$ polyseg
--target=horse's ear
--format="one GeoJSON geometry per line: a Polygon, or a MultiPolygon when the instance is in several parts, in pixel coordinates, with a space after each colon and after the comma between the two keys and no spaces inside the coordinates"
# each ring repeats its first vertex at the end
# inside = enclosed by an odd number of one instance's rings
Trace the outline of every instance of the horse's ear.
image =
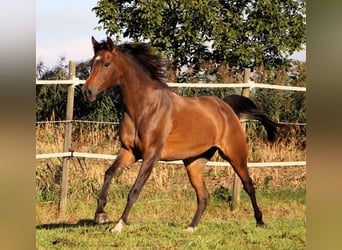
{"type": "Polygon", "coordinates": [[[91,39],[93,47],[94,49],[98,44],[98,43],[92,35],[91,39]]]}
{"type": "Polygon", "coordinates": [[[115,47],[113,42],[111,38],[109,37],[107,37],[107,47],[109,51],[113,51],[114,47],[115,47]]]}

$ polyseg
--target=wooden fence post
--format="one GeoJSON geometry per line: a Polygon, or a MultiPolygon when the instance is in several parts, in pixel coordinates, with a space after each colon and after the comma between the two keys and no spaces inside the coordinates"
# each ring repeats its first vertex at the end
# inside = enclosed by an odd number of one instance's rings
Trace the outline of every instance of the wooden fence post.
{"type": "MultiPolygon", "coordinates": [[[[233,187],[233,197],[231,205],[231,209],[233,210],[237,208],[239,204],[240,201],[241,187],[242,186],[241,181],[238,175],[235,172],[234,176],[233,187]]],[[[249,68],[245,68],[244,71],[244,75],[243,82],[245,83],[249,83],[250,75],[250,70],[249,68]]],[[[242,88],[242,93],[240,94],[246,97],[249,97],[250,89],[249,87],[245,87],[247,88],[242,88]]],[[[246,131],[246,124],[244,124],[243,126],[245,133],[246,131]]]]}
{"type": "MultiPolygon", "coordinates": [[[[76,85],[72,84],[68,86],[67,102],[66,113],[66,119],[65,128],[64,141],[63,152],[69,152],[71,148],[72,128],[73,111],[74,101],[74,89],[76,85]]],[[[63,160],[62,171],[61,190],[59,208],[59,216],[63,216],[65,214],[67,206],[68,179],[68,171],[70,159],[69,157],[64,157],[63,160]]],[[[73,80],[76,76],[76,61],[69,61],[69,77],[68,75],[69,80],[73,80]]]]}

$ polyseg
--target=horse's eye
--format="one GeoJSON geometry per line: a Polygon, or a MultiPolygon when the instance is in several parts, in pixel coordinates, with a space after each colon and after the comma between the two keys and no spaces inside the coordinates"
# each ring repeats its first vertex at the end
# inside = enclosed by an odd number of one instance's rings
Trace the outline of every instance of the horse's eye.
{"type": "Polygon", "coordinates": [[[109,62],[105,62],[107,63],[104,63],[104,67],[109,67],[110,63],[109,62]]]}

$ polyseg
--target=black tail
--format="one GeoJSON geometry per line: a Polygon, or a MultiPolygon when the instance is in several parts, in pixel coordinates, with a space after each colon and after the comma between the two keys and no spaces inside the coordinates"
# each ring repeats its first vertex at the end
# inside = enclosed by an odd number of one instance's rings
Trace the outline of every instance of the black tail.
{"type": "Polygon", "coordinates": [[[246,97],[239,95],[233,95],[235,94],[224,97],[223,99],[226,103],[230,105],[234,111],[240,118],[244,118],[255,119],[261,122],[265,128],[267,132],[267,137],[268,141],[273,142],[274,142],[276,138],[278,133],[277,128],[281,126],[280,124],[272,120],[271,119],[268,115],[262,112],[253,102],[253,101],[246,97]]]}

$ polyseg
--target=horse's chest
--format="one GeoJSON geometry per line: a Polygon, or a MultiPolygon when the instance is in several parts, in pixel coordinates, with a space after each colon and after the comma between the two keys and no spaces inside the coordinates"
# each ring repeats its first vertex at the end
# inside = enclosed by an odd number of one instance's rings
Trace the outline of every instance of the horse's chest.
{"type": "Polygon", "coordinates": [[[125,116],[120,125],[120,137],[123,144],[132,148],[136,151],[142,152],[147,149],[154,146],[162,147],[169,133],[171,128],[170,117],[169,113],[162,106],[154,112],[146,112],[138,118],[133,119],[128,115],[125,116]]]}
{"type": "Polygon", "coordinates": [[[145,147],[146,149],[146,145],[155,140],[156,139],[151,139],[156,136],[155,135],[156,131],[152,129],[148,129],[149,125],[132,126],[132,124],[130,123],[125,123],[120,125],[120,139],[122,144],[126,147],[132,148],[135,152],[136,151],[142,152],[145,147]]]}

